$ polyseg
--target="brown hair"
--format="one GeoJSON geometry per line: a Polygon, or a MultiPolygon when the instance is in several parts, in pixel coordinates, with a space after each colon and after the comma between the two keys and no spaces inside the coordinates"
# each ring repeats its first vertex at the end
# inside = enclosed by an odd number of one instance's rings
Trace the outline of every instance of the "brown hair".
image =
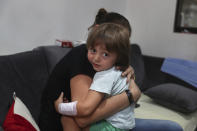
{"type": "Polygon", "coordinates": [[[117,54],[117,62],[116,60],[115,66],[120,66],[121,68],[121,70],[123,70],[127,68],[129,64],[130,45],[129,34],[128,30],[122,26],[118,24],[110,23],[103,23],[105,24],[101,24],[98,26],[93,28],[89,34],[88,36],[87,43],[87,47],[88,49],[93,48],[99,43],[100,44],[104,44],[106,48],[107,51],[112,52],[117,54]]]}
{"type": "Polygon", "coordinates": [[[110,23],[114,23],[119,24],[123,26],[127,29],[128,29],[129,33],[129,36],[131,36],[132,29],[131,28],[129,21],[126,19],[128,18],[126,18],[120,14],[115,12],[107,12],[104,8],[100,8],[95,18],[95,20],[92,26],[89,27],[89,29],[96,25],[97,24],[110,23]]]}

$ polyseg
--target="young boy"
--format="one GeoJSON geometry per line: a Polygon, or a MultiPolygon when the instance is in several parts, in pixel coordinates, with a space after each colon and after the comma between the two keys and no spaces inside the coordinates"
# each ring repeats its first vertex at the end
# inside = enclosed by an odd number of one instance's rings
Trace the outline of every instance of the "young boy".
{"type": "MultiPolygon", "coordinates": [[[[102,100],[104,98],[119,94],[124,91],[127,90],[129,85],[127,84],[126,79],[121,76],[122,71],[116,70],[114,66],[118,66],[122,68],[122,70],[129,66],[129,56],[130,46],[129,33],[127,29],[118,24],[106,23],[107,24],[102,24],[93,28],[88,37],[87,42],[87,46],[88,52],[87,56],[89,61],[92,65],[95,71],[97,72],[94,77],[89,91],[87,96],[83,100],[66,103],[63,103],[63,92],[55,103],[55,108],[60,114],[74,116],[86,116],[90,114],[95,110],[102,100]]],[[[128,130],[134,128],[135,124],[134,117],[134,103],[131,102],[131,106],[128,107],[113,115],[109,117],[104,121],[98,122],[92,125],[89,130],[91,131],[100,130],[98,131],[107,130],[128,130]]],[[[131,94],[128,89],[128,97],[132,97],[131,94]]]]}

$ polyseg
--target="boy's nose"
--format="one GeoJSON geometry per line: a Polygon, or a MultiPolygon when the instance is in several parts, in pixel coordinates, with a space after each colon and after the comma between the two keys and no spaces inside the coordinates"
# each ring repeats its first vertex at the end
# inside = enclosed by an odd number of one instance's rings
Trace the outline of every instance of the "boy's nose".
{"type": "Polygon", "coordinates": [[[97,62],[100,60],[100,55],[98,54],[97,53],[94,57],[94,61],[97,62]]]}

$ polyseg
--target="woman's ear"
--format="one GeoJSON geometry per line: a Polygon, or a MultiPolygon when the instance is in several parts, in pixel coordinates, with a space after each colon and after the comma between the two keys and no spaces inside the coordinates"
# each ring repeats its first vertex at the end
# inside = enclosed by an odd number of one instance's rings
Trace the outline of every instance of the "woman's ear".
{"type": "Polygon", "coordinates": [[[88,31],[92,30],[91,29],[99,26],[99,24],[95,24],[91,26],[88,28],[88,31]]]}
{"type": "Polygon", "coordinates": [[[95,24],[94,27],[98,27],[99,25],[100,24],[95,24]]]}

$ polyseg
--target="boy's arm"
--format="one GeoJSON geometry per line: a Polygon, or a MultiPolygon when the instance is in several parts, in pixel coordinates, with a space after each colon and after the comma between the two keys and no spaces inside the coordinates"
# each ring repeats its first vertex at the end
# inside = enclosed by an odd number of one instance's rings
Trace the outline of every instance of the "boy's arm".
{"type": "Polygon", "coordinates": [[[87,95],[85,99],[83,100],[79,100],[77,104],[77,116],[86,116],[91,114],[97,107],[101,101],[104,96],[104,94],[96,91],[90,90],[89,90],[87,95]]]}
{"type": "MultiPolygon", "coordinates": [[[[129,105],[129,101],[127,96],[126,93],[122,93],[122,94],[111,97],[102,101],[100,105],[95,109],[97,110],[87,117],[75,117],[75,120],[70,117],[64,116],[62,116],[61,122],[64,128],[70,130],[71,128],[81,126],[79,127],[84,127],[94,122],[105,118],[115,113],[128,106],[129,105]],[[68,124],[68,123],[72,123],[73,124],[68,124]]],[[[81,74],[82,75],[79,74],[71,79],[70,83],[71,91],[71,97],[72,101],[83,100],[87,96],[89,88],[92,82],[92,78],[89,77],[89,76],[81,74]]],[[[129,90],[132,92],[135,101],[136,100],[139,98],[140,94],[139,88],[136,86],[133,87],[132,83],[129,90]],[[134,89],[131,90],[131,87],[132,88],[134,89]]]]}
{"type": "MultiPolygon", "coordinates": [[[[105,92],[106,94],[110,94],[111,90],[113,86],[114,81],[113,80],[115,76],[116,75],[112,73],[114,72],[108,72],[102,71],[104,72],[99,72],[95,74],[94,79],[94,80],[91,84],[90,88],[86,96],[83,100],[81,99],[78,100],[76,108],[77,110],[77,116],[87,116],[89,115],[97,108],[101,101],[104,96],[105,92]],[[111,76],[113,75],[114,77],[111,76]]],[[[76,85],[74,86],[73,87],[71,83],[71,88],[76,87],[77,87],[76,85]]],[[[81,84],[82,86],[82,83],[81,84]]]]}
{"type": "Polygon", "coordinates": [[[87,116],[91,114],[97,107],[100,103],[100,102],[104,96],[104,93],[101,93],[93,90],[89,90],[88,93],[85,98],[77,101],[69,102],[63,102],[63,92],[61,93],[59,97],[55,102],[54,104],[55,104],[56,111],[63,115],[74,116],[79,116],[79,117],[83,116],[87,116]]]}
{"type": "MultiPolygon", "coordinates": [[[[113,96],[101,102],[101,103],[92,114],[86,117],[76,117],[75,120],[80,127],[85,127],[90,124],[105,118],[110,116],[119,111],[129,106],[130,105],[129,102],[128,98],[125,92],[122,93],[118,95],[113,96]]],[[[131,80],[129,88],[133,96],[135,103],[139,98],[141,93],[138,87],[135,83],[134,80],[131,80]]],[[[88,87],[88,83],[86,83],[87,85],[88,87]]]]}

